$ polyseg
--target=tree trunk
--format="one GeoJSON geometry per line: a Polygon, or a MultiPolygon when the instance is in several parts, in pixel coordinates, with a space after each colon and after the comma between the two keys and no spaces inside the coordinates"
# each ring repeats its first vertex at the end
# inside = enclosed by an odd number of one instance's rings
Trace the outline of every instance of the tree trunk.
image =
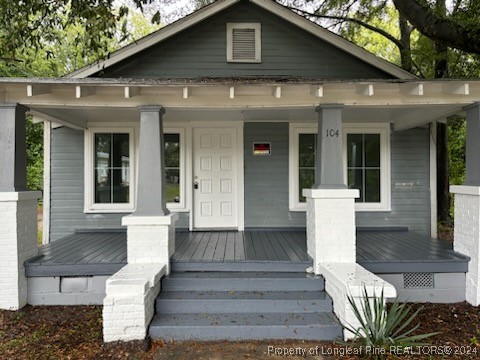
{"type": "Polygon", "coordinates": [[[399,46],[400,53],[401,59],[401,65],[403,69],[411,73],[413,69],[413,65],[411,49],[411,33],[412,29],[409,25],[406,18],[400,12],[399,14],[400,41],[402,46],[399,46]]]}
{"type": "MultiPolygon", "coordinates": [[[[437,208],[438,220],[447,223],[451,223],[450,210],[449,176],[449,166],[448,143],[447,124],[439,123],[437,125],[437,208]]],[[[444,43],[435,42],[435,78],[444,78],[448,77],[448,48],[444,43]]],[[[436,7],[439,15],[446,14],[445,0],[437,0],[436,7]]]]}

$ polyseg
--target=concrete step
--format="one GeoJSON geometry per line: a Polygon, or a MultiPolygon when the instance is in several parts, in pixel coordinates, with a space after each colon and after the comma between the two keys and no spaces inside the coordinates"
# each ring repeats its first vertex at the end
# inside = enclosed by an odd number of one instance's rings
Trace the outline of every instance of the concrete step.
{"type": "Polygon", "coordinates": [[[255,313],[207,314],[157,314],[152,321],[149,332],[150,336],[155,339],[176,340],[248,340],[271,339],[333,340],[342,338],[342,329],[332,313],[322,312],[315,313],[296,314],[288,313],[267,313],[263,314],[255,313]]]}
{"type": "Polygon", "coordinates": [[[270,313],[274,312],[285,313],[300,313],[332,311],[332,305],[331,298],[323,291],[162,291],[156,301],[156,310],[158,314],[201,313],[216,314],[237,312],[235,313],[270,313]]]}
{"type": "Polygon", "coordinates": [[[162,279],[162,291],[265,291],[319,291],[324,290],[324,281],[323,277],[302,273],[260,272],[186,272],[182,273],[172,273],[168,276],[162,279]]]}

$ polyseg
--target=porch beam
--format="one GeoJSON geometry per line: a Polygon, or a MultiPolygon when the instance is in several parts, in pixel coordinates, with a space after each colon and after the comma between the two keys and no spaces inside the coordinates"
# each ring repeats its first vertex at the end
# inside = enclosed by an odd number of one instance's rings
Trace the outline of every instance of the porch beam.
{"type": "Polygon", "coordinates": [[[44,94],[49,94],[50,92],[50,86],[38,84],[31,84],[27,85],[27,96],[30,97],[36,96],[44,94]]]}
{"type": "Polygon", "coordinates": [[[70,119],[63,118],[61,119],[55,116],[50,115],[36,110],[30,110],[27,112],[35,118],[38,118],[44,120],[50,121],[57,124],[61,124],[61,126],[65,126],[76,130],[83,130],[87,129],[86,121],[84,120],[70,119]]]}
{"type": "Polygon", "coordinates": [[[314,188],[346,188],[344,180],[342,138],[342,114],[343,104],[330,104],[328,105],[321,105],[315,109],[318,114],[318,126],[315,169],[315,183],[314,188]]]}
{"type": "Polygon", "coordinates": [[[461,95],[469,95],[470,93],[470,88],[469,83],[459,83],[455,82],[453,83],[446,83],[443,88],[444,92],[448,94],[461,95]]]}
{"type": "Polygon", "coordinates": [[[127,99],[137,96],[140,94],[140,88],[138,87],[125,86],[124,89],[124,97],[127,99]]]}
{"type": "Polygon", "coordinates": [[[75,98],[78,99],[90,96],[95,94],[95,92],[96,92],[94,87],[89,87],[77,85],[76,87],[75,85],[75,98]]]}
{"type": "Polygon", "coordinates": [[[480,101],[464,108],[466,112],[467,129],[466,130],[466,172],[464,185],[471,186],[480,186],[480,165],[478,161],[478,157],[480,153],[480,101]]]}
{"type": "Polygon", "coordinates": [[[169,211],[166,206],[165,169],[164,157],[163,120],[164,108],[160,106],[155,105],[153,106],[140,106],[140,125],[138,171],[137,200],[135,215],[142,216],[160,216],[167,215],[169,211]]]}
{"type": "Polygon", "coordinates": [[[372,84],[360,84],[357,89],[358,94],[366,96],[373,96],[374,94],[374,85],[372,84]]]}
{"type": "Polygon", "coordinates": [[[400,87],[401,93],[408,94],[406,95],[423,96],[424,94],[424,84],[422,83],[404,83],[406,84],[401,84],[400,87]]]}
{"type": "Polygon", "coordinates": [[[28,108],[16,103],[10,104],[0,104],[0,192],[27,191],[26,170],[27,159],[26,152],[26,114],[28,108]]]}

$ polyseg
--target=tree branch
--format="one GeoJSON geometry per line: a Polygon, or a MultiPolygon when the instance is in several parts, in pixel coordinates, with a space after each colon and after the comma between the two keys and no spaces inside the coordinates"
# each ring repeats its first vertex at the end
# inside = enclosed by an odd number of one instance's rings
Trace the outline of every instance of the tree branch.
{"type": "Polygon", "coordinates": [[[357,24],[383,36],[394,43],[397,47],[401,48],[403,45],[401,41],[385,31],[367,23],[358,19],[344,16],[324,15],[315,13],[311,13],[294,7],[288,7],[289,9],[299,13],[302,15],[332,20],[338,20],[342,22],[351,22],[357,24]]]}
{"type": "Polygon", "coordinates": [[[422,5],[415,0],[393,0],[397,10],[405,16],[413,26],[426,36],[435,41],[444,43],[445,45],[468,52],[480,54],[480,26],[470,22],[470,26],[463,21],[442,17],[438,15],[427,5],[422,5]]]}

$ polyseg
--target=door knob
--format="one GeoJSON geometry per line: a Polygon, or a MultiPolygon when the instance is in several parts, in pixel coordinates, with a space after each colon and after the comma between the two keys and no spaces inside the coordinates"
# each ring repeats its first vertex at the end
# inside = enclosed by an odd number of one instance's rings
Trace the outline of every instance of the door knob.
{"type": "Polygon", "coordinates": [[[194,185],[194,189],[198,189],[198,184],[199,186],[198,182],[195,181],[193,185],[194,185]]]}

